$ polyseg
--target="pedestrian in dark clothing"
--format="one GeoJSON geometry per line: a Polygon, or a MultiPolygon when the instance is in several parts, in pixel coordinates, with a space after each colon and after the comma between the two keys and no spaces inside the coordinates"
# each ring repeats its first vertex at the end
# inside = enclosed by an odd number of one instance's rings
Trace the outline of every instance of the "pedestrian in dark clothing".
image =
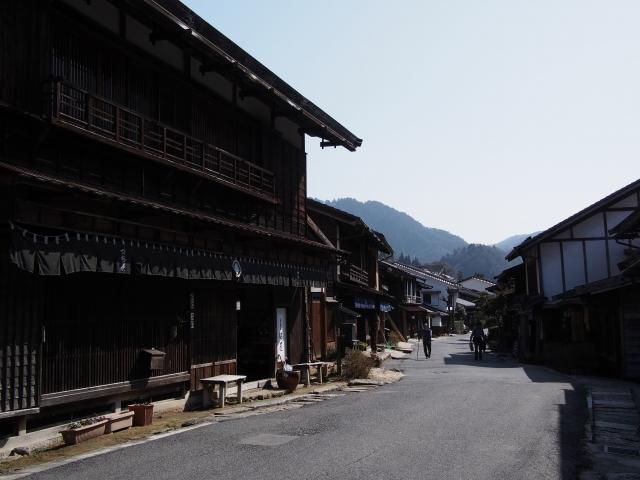
{"type": "Polygon", "coordinates": [[[475,360],[482,360],[482,353],[485,348],[486,337],[483,330],[482,326],[479,322],[474,328],[471,333],[470,340],[474,347],[475,356],[475,360]]]}
{"type": "Polygon", "coordinates": [[[422,337],[424,352],[426,358],[430,358],[431,352],[432,332],[427,323],[424,323],[422,331],[422,337]]]}

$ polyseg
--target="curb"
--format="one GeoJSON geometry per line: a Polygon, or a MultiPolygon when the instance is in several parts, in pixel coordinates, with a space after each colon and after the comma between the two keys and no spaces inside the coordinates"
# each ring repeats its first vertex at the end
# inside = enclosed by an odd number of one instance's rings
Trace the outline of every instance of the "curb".
{"type": "Polygon", "coordinates": [[[14,480],[69,464],[123,449],[142,444],[158,440],[196,429],[211,425],[215,422],[202,422],[195,425],[172,430],[145,438],[146,439],[136,440],[90,452],[66,459],[50,462],[24,470],[19,473],[4,475],[0,475],[0,479],[5,480],[14,480]]]}
{"type": "MultiPolygon", "coordinates": [[[[223,415],[229,415],[240,414],[248,412],[256,412],[269,407],[287,404],[314,395],[342,389],[347,386],[347,382],[336,382],[323,386],[319,386],[310,392],[301,394],[292,394],[281,397],[257,401],[258,405],[235,406],[226,411],[222,410],[209,416],[198,419],[192,423],[188,420],[186,425],[138,440],[134,440],[108,447],[65,459],[49,462],[23,470],[18,473],[0,474],[0,480],[14,480],[69,464],[123,449],[158,440],[215,424],[214,423],[233,420],[233,417],[224,419],[223,415]]],[[[238,419],[243,418],[239,415],[238,419]]]]}

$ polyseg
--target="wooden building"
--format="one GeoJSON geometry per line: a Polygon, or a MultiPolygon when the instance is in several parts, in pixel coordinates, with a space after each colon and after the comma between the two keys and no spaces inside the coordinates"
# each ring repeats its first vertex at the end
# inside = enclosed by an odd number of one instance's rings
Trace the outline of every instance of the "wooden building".
{"type": "Polygon", "coordinates": [[[521,311],[521,331],[526,333],[525,352],[528,357],[570,372],[593,372],[640,379],[640,300],[640,290],[637,283],[637,253],[640,246],[636,223],[640,208],[640,179],[621,189],[532,238],[528,238],[508,255],[507,260],[522,257],[527,300],[521,311]]]}
{"type": "Polygon", "coordinates": [[[321,138],[323,146],[341,146],[353,152],[362,141],[177,0],[133,0],[51,1],[26,0],[0,3],[0,433],[18,432],[69,417],[71,413],[140,398],[155,398],[200,390],[199,378],[235,371],[256,379],[274,376],[276,343],[284,344],[292,362],[308,358],[308,287],[326,287],[337,250],[309,233],[307,209],[305,135],[321,138]]]}
{"type": "Polygon", "coordinates": [[[518,263],[500,273],[496,278],[496,283],[486,290],[494,295],[487,302],[490,313],[494,318],[497,326],[496,339],[497,350],[503,352],[510,352],[514,357],[525,360],[531,348],[528,339],[527,331],[523,326],[525,322],[521,321],[522,312],[527,308],[528,299],[526,295],[525,273],[524,264],[518,263]]]}
{"type": "Polygon", "coordinates": [[[398,331],[402,336],[404,342],[408,338],[418,334],[425,323],[431,326],[431,313],[423,304],[424,295],[429,293],[433,286],[426,284],[425,276],[421,275],[418,271],[398,263],[381,260],[380,264],[383,286],[386,292],[394,298],[394,309],[390,312],[386,313],[385,317],[389,328],[398,331]]]}
{"type": "Polygon", "coordinates": [[[310,220],[318,237],[323,239],[327,245],[341,250],[332,277],[332,281],[326,289],[315,289],[313,297],[312,333],[314,344],[314,354],[318,357],[325,356],[328,348],[335,347],[337,331],[344,322],[355,322],[355,336],[360,342],[367,343],[375,350],[377,344],[384,343],[384,314],[390,311],[392,297],[384,293],[381,286],[378,259],[382,255],[390,257],[393,251],[382,233],[373,230],[359,217],[311,199],[307,203],[310,220]]]}

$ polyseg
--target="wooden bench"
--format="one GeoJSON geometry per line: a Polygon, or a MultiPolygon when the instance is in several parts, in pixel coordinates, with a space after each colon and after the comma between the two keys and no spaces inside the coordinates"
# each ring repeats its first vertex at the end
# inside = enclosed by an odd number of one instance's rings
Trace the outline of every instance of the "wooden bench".
{"type": "Polygon", "coordinates": [[[227,374],[204,378],[200,380],[203,386],[203,408],[206,408],[211,402],[211,389],[217,385],[219,389],[219,406],[224,408],[225,404],[227,385],[235,383],[237,386],[237,393],[238,403],[242,403],[242,383],[246,380],[246,376],[236,375],[225,375],[227,374]]]}
{"type": "Polygon", "coordinates": [[[310,372],[311,368],[317,368],[317,378],[320,384],[324,383],[323,382],[323,377],[322,368],[328,362],[304,362],[306,363],[293,364],[292,366],[294,370],[300,370],[303,374],[303,384],[309,385],[310,381],[310,372]]]}

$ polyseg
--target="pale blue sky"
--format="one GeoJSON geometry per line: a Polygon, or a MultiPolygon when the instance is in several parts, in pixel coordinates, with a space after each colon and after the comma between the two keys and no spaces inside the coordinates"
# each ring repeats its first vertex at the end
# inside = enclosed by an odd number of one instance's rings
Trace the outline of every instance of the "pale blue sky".
{"type": "Polygon", "coordinates": [[[449,230],[470,242],[493,243],[511,235],[545,229],[640,176],[640,1],[541,0],[430,1],[328,0],[317,2],[294,0],[185,0],[190,7],[362,139],[365,143],[355,154],[342,149],[320,149],[316,138],[307,140],[309,195],[324,199],[349,196],[362,200],[379,200],[411,215],[426,225],[449,230]]]}

